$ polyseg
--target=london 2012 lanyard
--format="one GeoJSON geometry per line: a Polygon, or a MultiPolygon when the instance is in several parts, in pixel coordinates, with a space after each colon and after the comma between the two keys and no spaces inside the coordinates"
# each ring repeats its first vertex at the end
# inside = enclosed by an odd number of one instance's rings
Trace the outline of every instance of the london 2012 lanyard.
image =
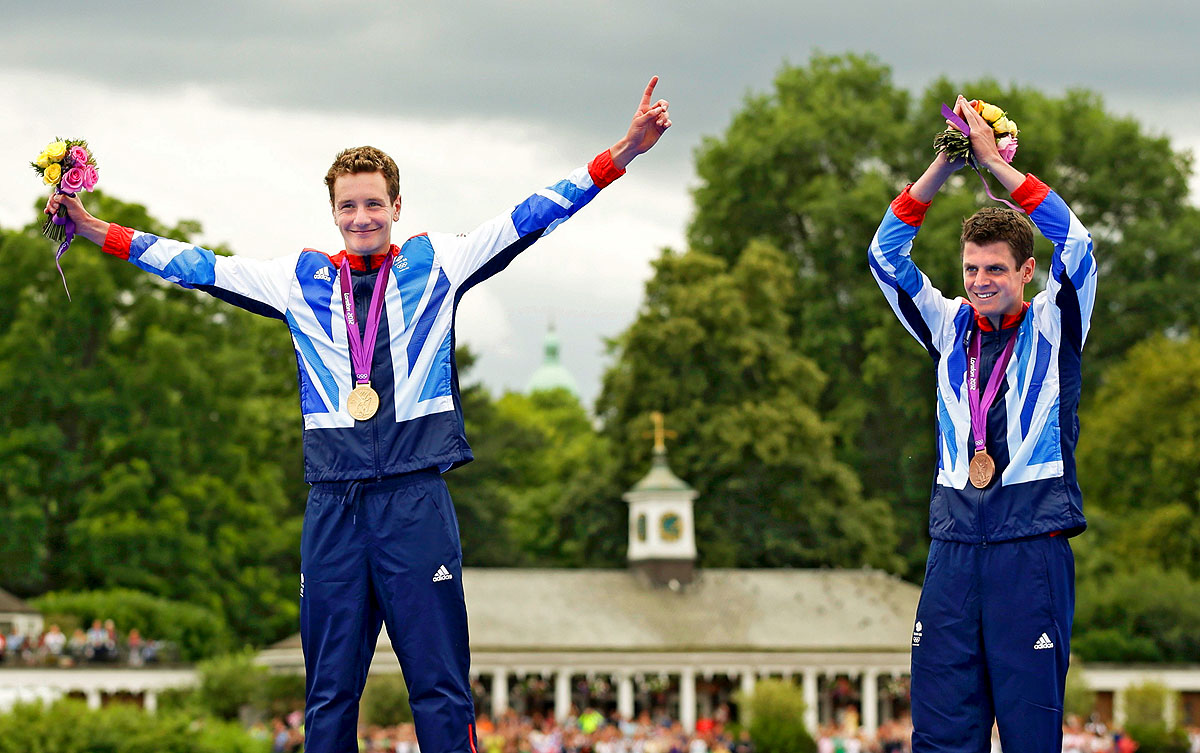
{"type": "Polygon", "coordinates": [[[982,396],[980,395],[979,372],[982,336],[978,331],[973,335],[969,346],[968,361],[968,399],[975,452],[969,464],[969,475],[971,483],[978,488],[984,488],[990,484],[995,472],[995,465],[986,448],[987,414],[997,395],[1008,364],[1014,351],[1017,334],[1015,330],[992,370],[982,396]]]}
{"type": "Polygon", "coordinates": [[[379,401],[378,395],[371,386],[370,380],[373,354],[378,332],[386,287],[389,279],[391,266],[390,258],[385,258],[376,277],[364,333],[360,335],[356,314],[350,267],[347,257],[343,257],[340,268],[340,279],[342,298],[351,356],[352,371],[356,385],[347,398],[347,410],[357,420],[367,420],[377,412],[379,401]]]}

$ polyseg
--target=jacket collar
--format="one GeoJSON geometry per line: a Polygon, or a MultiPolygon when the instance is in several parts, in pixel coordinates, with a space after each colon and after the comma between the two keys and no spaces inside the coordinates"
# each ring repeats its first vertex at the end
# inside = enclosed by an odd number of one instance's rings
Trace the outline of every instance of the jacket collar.
{"type": "MultiPolygon", "coordinates": [[[[1002,316],[1001,325],[1001,329],[1009,329],[1018,326],[1023,319],[1030,306],[1030,302],[1024,302],[1021,311],[1016,314],[1006,314],[1002,316]]],[[[995,331],[991,321],[988,317],[982,315],[972,307],[973,312],[976,324],[980,331],[988,332],[995,331]]]]}
{"type": "Polygon", "coordinates": [[[340,268],[343,259],[348,259],[352,271],[365,271],[371,269],[378,269],[384,260],[395,257],[400,252],[400,248],[393,243],[387,253],[366,256],[351,254],[344,250],[335,255],[328,255],[330,260],[335,266],[340,268]]]}

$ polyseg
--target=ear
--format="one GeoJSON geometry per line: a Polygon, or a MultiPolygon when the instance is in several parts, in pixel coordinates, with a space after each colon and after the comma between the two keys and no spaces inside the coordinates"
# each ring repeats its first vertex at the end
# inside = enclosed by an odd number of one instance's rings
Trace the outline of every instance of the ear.
{"type": "Polygon", "coordinates": [[[402,201],[402,197],[398,195],[395,200],[393,205],[392,222],[398,221],[398,219],[400,214],[402,201]]]}
{"type": "Polygon", "coordinates": [[[1032,281],[1034,275],[1036,264],[1035,258],[1031,257],[1022,264],[1021,270],[1022,276],[1021,278],[1023,283],[1028,283],[1032,281]]]}

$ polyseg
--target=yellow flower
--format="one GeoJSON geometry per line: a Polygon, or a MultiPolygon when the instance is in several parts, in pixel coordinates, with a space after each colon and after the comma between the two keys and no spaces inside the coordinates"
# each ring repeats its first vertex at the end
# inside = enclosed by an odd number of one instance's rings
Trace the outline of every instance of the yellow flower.
{"type": "Polygon", "coordinates": [[[996,134],[1015,133],[1015,125],[1006,117],[1001,117],[993,123],[993,128],[996,134]]]}
{"type": "Polygon", "coordinates": [[[1007,132],[1012,136],[1015,137],[1017,136],[1019,132],[1015,121],[1009,120],[1009,128],[1007,132]]]}
{"type": "Polygon", "coordinates": [[[994,123],[1004,115],[1004,111],[995,105],[984,103],[979,114],[990,123],[994,123]]]}
{"type": "Polygon", "coordinates": [[[59,181],[61,177],[61,165],[58,163],[52,163],[45,169],[43,177],[45,183],[49,185],[56,185],[59,181]]]}
{"type": "Polygon", "coordinates": [[[68,147],[64,141],[56,141],[48,145],[44,151],[48,158],[53,162],[60,162],[65,155],[68,147]]]}
{"type": "Polygon", "coordinates": [[[39,154],[35,160],[35,164],[39,167],[45,169],[50,163],[50,158],[44,151],[39,154]]]}

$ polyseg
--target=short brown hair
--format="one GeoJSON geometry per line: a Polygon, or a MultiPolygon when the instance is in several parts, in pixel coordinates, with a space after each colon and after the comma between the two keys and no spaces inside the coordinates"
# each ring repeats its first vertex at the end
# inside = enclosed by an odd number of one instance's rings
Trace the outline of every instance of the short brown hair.
{"type": "Polygon", "coordinates": [[[1008,244],[1018,267],[1033,256],[1033,236],[1032,225],[1025,215],[1011,209],[995,207],[985,207],[964,221],[960,242],[960,253],[968,241],[981,245],[997,242],[1004,242],[1008,244]]]}
{"type": "Polygon", "coordinates": [[[331,203],[334,199],[334,185],[337,178],[343,175],[376,172],[380,172],[385,180],[390,201],[394,202],[399,195],[399,173],[397,165],[391,157],[377,148],[369,146],[362,146],[343,150],[336,157],[323,180],[328,187],[331,203]]]}

